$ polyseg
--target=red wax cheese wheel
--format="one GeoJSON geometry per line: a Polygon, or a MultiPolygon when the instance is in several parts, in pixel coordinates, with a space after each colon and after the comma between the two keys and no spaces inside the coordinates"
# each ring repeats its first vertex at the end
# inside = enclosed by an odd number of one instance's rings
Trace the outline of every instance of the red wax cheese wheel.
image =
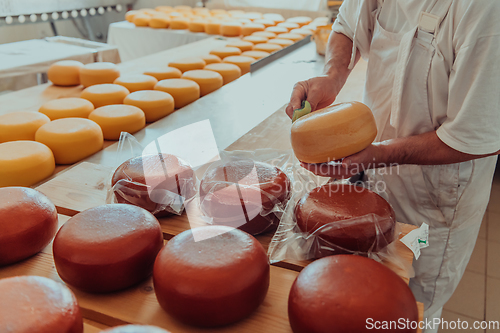
{"type": "Polygon", "coordinates": [[[378,251],[394,240],[395,214],[389,203],[379,195],[363,187],[346,184],[327,184],[313,190],[302,197],[296,206],[295,211],[296,220],[300,229],[308,234],[315,233],[322,242],[322,247],[319,256],[346,251],[363,252],[378,251]],[[351,219],[366,217],[355,221],[351,219]],[[325,225],[330,226],[325,229],[325,225]]]}
{"type": "Polygon", "coordinates": [[[110,292],[124,289],[142,281],[151,274],[155,258],[164,243],[160,224],[154,216],[145,210],[136,206],[120,204],[113,204],[95,207],[82,212],[69,219],[60,229],[53,242],[53,252],[55,265],[59,275],[66,283],[88,292],[110,292]]]}
{"type": "Polygon", "coordinates": [[[58,218],[56,209],[53,203],[43,194],[31,188],[19,187],[6,187],[0,189],[0,266],[14,263],[29,257],[37,253],[50,243],[57,230],[58,222],[58,218]]]}
{"type": "Polygon", "coordinates": [[[194,196],[196,192],[196,177],[191,167],[185,162],[173,155],[167,154],[160,155],[147,155],[129,159],[118,167],[112,177],[112,184],[115,195],[118,202],[132,204],[141,207],[158,216],[168,215],[172,213],[177,213],[173,208],[162,196],[165,191],[169,192],[171,198],[174,194],[179,195],[185,198],[190,198],[194,196]]]}
{"type": "Polygon", "coordinates": [[[54,85],[61,86],[73,86],[80,85],[80,69],[84,66],[81,62],[72,60],[63,60],[55,63],[50,66],[47,73],[48,78],[54,85]]]}
{"type": "Polygon", "coordinates": [[[269,286],[270,271],[267,256],[261,244],[253,237],[239,230],[228,227],[218,226],[206,226],[185,231],[171,239],[160,252],[156,260],[153,274],[154,288],[158,301],[164,310],[181,321],[191,325],[209,327],[226,325],[242,319],[250,314],[261,304],[265,297],[269,286]]]}
{"type": "MultiPolygon", "coordinates": [[[[418,321],[418,311],[415,299],[410,289],[401,278],[387,267],[371,259],[353,255],[338,255],[324,258],[315,261],[303,269],[293,284],[289,295],[288,310],[290,324],[294,333],[343,333],[347,332],[354,333],[368,332],[367,325],[367,318],[383,322],[403,320],[418,321]]],[[[416,332],[416,329],[383,330],[385,332],[416,332]]]]}
{"type": "Polygon", "coordinates": [[[0,280],[0,324],[0,332],[31,333],[83,333],[83,321],[77,301],[73,293],[65,286],[48,278],[37,276],[19,276],[15,277],[5,278],[0,280]]]}
{"type": "Polygon", "coordinates": [[[276,228],[279,219],[271,212],[275,205],[285,205],[290,193],[290,181],[284,172],[269,164],[246,159],[236,160],[218,166],[207,171],[200,184],[201,208],[204,214],[214,219],[214,223],[235,227],[254,235],[276,228]]]}
{"type": "Polygon", "coordinates": [[[104,330],[99,333],[169,333],[169,331],[167,331],[161,328],[155,326],[145,325],[122,325],[124,326],[119,326],[104,330]]]}

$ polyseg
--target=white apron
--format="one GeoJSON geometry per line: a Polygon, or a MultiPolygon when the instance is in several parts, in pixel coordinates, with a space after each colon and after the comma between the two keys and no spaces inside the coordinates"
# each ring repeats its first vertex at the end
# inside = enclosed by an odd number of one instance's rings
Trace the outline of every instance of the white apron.
{"type": "MultiPolygon", "coordinates": [[[[426,319],[439,316],[443,306],[455,290],[472,253],[488,200],[495,163],[484,159],[456,164],[432,166],[405,165],[367,171],[368,183],[391,203],[399,221],[419,226],[424,222],[430,226],[429,247],[422,250],[421,258],[414,262],[416,276],[410,281],[410,286],[417,300],[424,303],[426,319]]],[[[376,141],[382,141],[398,137],[405,137],[437,130],[428,101],[428,79],[433,58],[442,56],[436,46],[436,38],[440,24],[448,13],[452,0],[436,0],[426,13],[421,14],[419,25],[404,35],[396,34],[385,30],[379,23],[380,4],[375,14],[375,26],[371,43],[364,101],[374,112],[379,132],[376,141]]]]}

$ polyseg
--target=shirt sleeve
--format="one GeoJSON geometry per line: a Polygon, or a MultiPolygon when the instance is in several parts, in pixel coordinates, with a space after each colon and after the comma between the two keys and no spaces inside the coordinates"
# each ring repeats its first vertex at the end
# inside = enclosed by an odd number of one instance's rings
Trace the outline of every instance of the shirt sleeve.
{"type": "Polygon", "coordinates": [[[377,8],[377,0],[345,0],[340,8],[339,13],[332,28],[333,32],[341,33],[350,38],[353,42],[355,47],[360,51],[361,55],[364,59],[368,59],[374,26],[375,12],[377,8]]]}
{"type": "Polygon", "coordinates": [[[446,120],[437,130],[437,135],[444,143],[453,148],[464,153],[476,155],[491,154],[500,150],[500,66],[498,58],[500,54],[500,35],[481,36],[473,43],[464,47],[457,51],[455,60],[449,78],[449,90],[447,116],[446,120]]]}

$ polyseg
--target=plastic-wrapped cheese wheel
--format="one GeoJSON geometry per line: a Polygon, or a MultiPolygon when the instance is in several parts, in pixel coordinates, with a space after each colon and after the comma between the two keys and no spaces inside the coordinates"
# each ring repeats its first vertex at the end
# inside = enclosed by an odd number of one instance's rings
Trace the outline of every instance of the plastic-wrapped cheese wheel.
{"type": "Polygon", "coordinates": [[[100,333],[169,333],[169,331],[167,331],[161,328],[155,326],[145,325],[121,325],[123,326],[118,326],[101,331],[100,333]]]}
{"type": "Polygon", "coordinates": [[[264,37],[268,39],[273,38],[274,38],[278,35],[277,34],[272,32],[266,31],[258,31],[253,33],[252,33],[251,37],[252,36],[264,37]]]}
{"type": "Polygon", "coordinates": [[[84,65],[80,70],[80,83],[85,87],[87,87],[98,84],[113,83],[120,75],[118,68],[115,64],[108,62],[98,62],[84,65]]]}
{"type": "Polygon", "coordinates": [[[89,87],[82,91],[80,97],[84,99],[89,100],[94,106],[96,108],[107,105],[118,104],[122,104],[126,96],[130,93],[127,88],[117,84],[97,84],[89,87]]]}
{"type": "Polygon", "coordinates": [[[0,266],[14,263],[27,258],[41,251],[44,247],[48,245],[56,233],[58,225],[58,217],[56,208],[52,202],[42,193],[30,188],[24,187],[6,187],[0,189],[0,266]]]}
{"type": "Polygon", "coordinates": [[[72,60],[63,60],[55,63],[50,66],[47,73],[49,79],[54,85],[61,86],[75,86],[80,84],[80,69],[84,66],[81,62],[72,60]]]}
{"type": "Polygon", "coordinates": [[[262,51],[272,53],[281,50],[283,47],[277,44],[267,43],[261,43],[263,44],[258,44],[254,46],[253,50],[258,51],[262,51]]]}
{"type": "Polygon", "coordinates": [[[189,25],[189,20],[184,18],[175,18],[171,20],[170,25],[170,29],[174,29],[179,30],[188,29],[189,25]]]}
{"type": "Polygon", "coordinates": [[[105,140],[117,140],[120,138],[121,132],[134,133],[145,127],[146,120],[144,112],[139,108],[135,106],[122,104],[118,105],[110,105],[101,107],[96,109],[87,117],[98,124],[101,128],[105,140]]]}
{"type": "Polygon", "coordinates": [[[205,27],[207,23],[207,21],[203,20],[193,20],[188,23],[188,27],[189,31],[194,32],[205,32],[205,27]]]}
{"type": "Polygon", "coordinates": [[[245,56],[255,58],[253,59],[258,60],[267,56],[271,54],[269,52],[259,51],[251,50],[253,51],[246,51],[242,53],[242,56],[245,56]]]}
{"type": "Polygon", "coordinates": [[[205,61],[206,65],[214,63],[218,63],[222,62],[222,59],[216,55],[212,54],[207,54],[199,57],[201,58],[205,61]]]}
{"type": "MultiPolygon", "coordinates": [[[[367,332],[367,318],[371,319],[373,323],[411,322],[418,323],[418,311],[415,298],[409,287],[398,275],[382,264],[368,258],[354,255],[337,255],[316,260],[301,271],[293,284],[289,295],[288,306],[288,314],[291,327],[294,333],[308,333],[312,332],[323,333],[367,332]]],[[[409,324],[408,327],[390,331],[412,333],[418,331],[409,324]]]]}
{"type": "Polygon", "coordinates": [[[242,319],[249,315],[264,301],[269,285],[270,270],[266,254],[261,244],[254,238],[246,233],[239,230],[221,226],[206,226],[185,231],[171,239],[160,252],[155,262],[153,277],[155,293],[162,308],[171,315],[184,323],[195,326],[212,327],[226,325],[242,319]]]}
{"type": "Polygon", "coordinates": [[[286,29],[288,28],[275,26],[273,27],[267,27],[265,30],[265,31],[270,32],[277,34],[286,33],[290,30],[286,29]]]}
{"type": "Polygon", "coordinates": [[[165,66],[163,67],[156,67],[147,69],[144,73],[145,75],[149,75],[154,77],[155,78],[159,81],[172,78],[180,78],[182,75],[182,73],[178,68],[165,66]]]}
{"type": "Polygon", "coordinates": [[[204,60],[198,57],[187,57],[189,58],[185,58],[174,61],[169,63],[168,66],[173,67],[178,69],[183,73],[190,70],[203,69],[206,64],[204,60]]]}
{"type": "Polygon", "coordinates": [[[132,20],[132,21],[136,27],[148,27],[151,19],[151,16],[148,15],[143,13],[139,13],[135,15],[134,16],[132,20]]]}
{"type": "Polygon", "coordinates": [[[222,59],[223,59],[228,56],[236,55],[240,55],[241,54],[241,50],[239,48],[235,47],[221,47],[219,48],[214,49],[209,53],[216,55],[222,59]]]}
{"type": "Polygon", "coordinates": [[[149,75],[139,74],[134,75],[126,75],[118,77],[113,83],[124,86],[129,92],[133,92],[141,90],[152,90],[158,81],[157,79],[149,75]]]}
{"type": "Polygon", "coordinates": [[[163,29],[168,28],[169,24],[170,24],[170,20],[168,16],[158,15],[151,17],[150,21],[149,22],[149,27],[157,29],[163,29]]]}
{"type": "Polygon", "coordinates": [[[262,24],[256,23],[247,23],[249,24],[244,24],[242,28],[242,35],[244,36],[248,36],[255,32],[260,31],[264,31],[266,27],[262,24]]]}
{"type": "Polygon", "coordinates": [[[220,74],[223,78],[223,84],[227,84],[228,83],[235,80],[241,76],[241,69],[237,66],[233,64],[227,63],[213,63],[215,64],[210,64],[204,67],[207,71],[208,70],[214,71],[220,74]]]}
{"type": "Polygon", "coordinates": [[[225,46],[230,47],[236,47],[240,49],[243,52],[248,51],[253,49],[254,44],[248,41],[238,40],[233,40],[235,41],[231,41],[225,46]]]}
{"type": "Polygon", "coordinates": [[[52,120],[71,117],[75,117],[88,118],[89,114],[94,110],[93,104],[89,101],[85,99],[79,98],[61,98],[47,102],[40,107],[39,112],[44,114],[52,120]]]}
{"type": "Polygon", "coordinates": [[[78,303],[74,295],[71,290],[62,284],[41,276],[18,276],[0,279],[0,295],[0,327],[3,332],[28,333],[83,333],[83,321],[78,303]]]}
{"type": "Polygon", "coordinates": [[[36,131],[43,125],[50,122],[50,118],[43,114],[38,112],[23,111],[19,111],[0,115],[0,143],[4,142],[22,140],[34,140],[36,131]]]}
{"type": "Polygon", "coordinates": [[[277,27],[281,27],[285,28],[289,31],[293,29],[296,29],[300,27],[297,23],[287,22],[283,22],[278,24],[277,23],[277,27]]]}
{"type": "Polygon", "coordinates": [[[278,45],[282,47],[286,47],[291,45],[295,43],[291,40],[289,39],[273,38],[275,39],[271,39],[267,42],[270,44],[274,44],[278,45]]]}
{"type": "Polygon", "coordinates": [[[200,97],[200,86],[194,81],[186,79],[169,79],[158,82],[154,89],[157,90],[163,91],[170,94],[174,98],[175,108],[180,108],[193,102],[200,97]]]}
{"type": "Polygon", "coordinates": [[[377,194],[365,188],[348,184],[326,184],[311,191],[302,197],[297,204],[294,211],[298,227],[302,232],[315,235],[321,248],[316,255],[316,257],[339,253],[368,252],[377,252],[393,241],[396,220],[394,211],[388,202],[377,194]]]}
{"type": "Polygon", "coordinates": [[[251,57],[245,56],[230,56],[225,58],[224,58],[223,62],[228,63],[230,63],[236,65],[241,68],[241,73],[244,74],[248,73],[250,71],[250,67],[253,62],[255,62],[255,59],[251,57]]]}
{"type": "Polygon", "coordinates": [[[45,145],[41,143],[33,141],[12,141],[10,142],[0,143],[0,187],[11,186],[31,186],[50,176],[54,172],[55,166],[54,156],[51,150],[45,145]]]}
{"type": "Polygon", "coordinates": [[[205,31],[207,34],[211,34],[218,35],[222,32],[220,32],[221,23],[223,22],[219,21],[210,21],[206,23],[205,27],[205,31]]]}
{"type": "Polygon", "coordinates": [[[219,73],[212,71],[202,69],[204,70],[194,70],[183,73],[182,78],[187,79],[194,81],[199,84],[200,90],[200,95],[203,96],[208,94],[222,87],[223,83],[223,77],[219,73]]]}
{"type": "Polygon", "coordinates": [[[36,141],[43,143],[51,149],[54,155],[56,164],[72,164],[81,160],[93,154],[102,149],[103,143],[103,134],[101,128],[95,122],[88,119],[80,118],[64,118],[55,120],[40,127],[35,136],[36,141]]]}
{"type": "Polygon", "coordinates": [[[71,285],[85,291],[98,293],[115,291],[130,287],[142,281],[151,274],[156,256],[163,245],[163,237],[159,222],[151,213],[137,206],[122,204],[112,204],[92,208],[75,215],[62,226],[56,235],[53,244],[53,253],[55,265],[58,273],[62,280],[71,285]]]}
{"type": "Polygon", "coordinates": [[[247,36],[242,39],[245,41],[247,41],[252,43],[255,45],[262,43],[266,43],[268,41],[268,37],[258,36],[250,35],[252,36],[247,36]]]}
{"type": "Polygon", "coordinates": [[[131,105],[135,106],[141,109],[144,113],[146,118],[146,122],[153,122],[158,120],[168,115],[174,111],[174,107],[175,105],[173,97],[169,94],[165,92],[156,90],[144,90],[142,91],[138,91],[130,94],[124,99],[124,104],[131,105]]]}
{"type": "Polygon", "coordinates": [[[220,29],[222,35],[228,37],[236,37],[241,35],[242,33],[242,27],[241,23],[237,22],[225,22],[221,24],[220,29]]]}
{"type": "MultiPolygon", "coordinates": [[[[296,42],[304,38],[303,37],[303,36],[299,34],[289,33],[285,33],[283,34],[279,34],[277,37],[277,39],[285,39],[290,40],[294,42],[296,42]]],[[[271,38],[270,42],[272,40],[271,38]]]]}

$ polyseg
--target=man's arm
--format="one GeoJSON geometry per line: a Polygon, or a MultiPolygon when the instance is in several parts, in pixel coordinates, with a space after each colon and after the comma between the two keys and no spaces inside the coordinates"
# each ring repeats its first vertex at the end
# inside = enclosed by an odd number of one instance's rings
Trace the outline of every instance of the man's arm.
{"type": "Polygon", "coordinates": [[[342,163],[333,164],[301,164],[307,169],[318,175],[336,178],[345,178],[350,177],[364,170],[389,166],[397,164],[402,165],[406,164],[427,165],[437,165],[457,163],[499,154],[500,151],[491,154],[481,155],[473,155],[460,152],[450,147],[440,140],[435,131],[403,138],[398,138],[372,144],[361,152],[354,154],[343,159],[342,163]]]}
{"type": "MultiPolygon", "coordinates": [[[[307,100],[311,105],[313,111],[319,109],[323,108],[333,103],[341,89],[345,83],[351,71],[348,67],[351,58],[353,43],[351,39],[344,35],[339,33],[333,32],[329,39],[325,58],[326,62],[323,75],[299,82],[295,84],[290,101],[286,109],[287,114],[291,119],[293,115],[293,110],[300,108],[303,100],[307,100]]],[[[356,55],[356,63],[359,59],[360,55],[359,50],[356,55]]]]}

